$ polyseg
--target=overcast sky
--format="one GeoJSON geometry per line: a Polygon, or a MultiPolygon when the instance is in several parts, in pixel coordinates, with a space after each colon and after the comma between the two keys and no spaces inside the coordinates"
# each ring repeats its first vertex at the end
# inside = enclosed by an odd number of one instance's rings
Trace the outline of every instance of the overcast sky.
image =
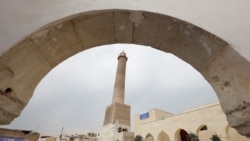
{"type": "Polygon", "coordinates": [[[36,131],[44,135],[49,135],[58,136],[64,126],[64,133],[71,134],[93,132],[97,132],[101,129],[104,118],[104,113],[107,106],[111,104],[117,63],[117,57],[120,52],[124,50],[128,57],[126,74],[125,103],[131,106],[131,115],[132,123],[134,115],[144,112],[150,109],[157,108],[176,114],[181,113],[188,109],[213,102],[218,101],[216,94],[208,83],[199,72],[196,71],[193,67],[171,54],[162,52],[151,48],[143,46],[114,44],[112,45],[98,47],[84,51],[68,59],[53,69],[40,83],[37,87],[30,101],[19,117],[14,120],[10,125],[1,127],[36,131]]]}

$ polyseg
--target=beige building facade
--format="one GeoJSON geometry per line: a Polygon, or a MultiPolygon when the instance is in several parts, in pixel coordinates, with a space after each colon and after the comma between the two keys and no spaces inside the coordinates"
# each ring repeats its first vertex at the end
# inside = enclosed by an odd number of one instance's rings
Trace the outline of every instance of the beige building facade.
{"type": "Polygon", "coordinates": [[[218,135],[222,141],[250,141],[250,139],[240,135],[236,130],[230,127],[228,123],[225,115],[223,112],[219,103],[210,104],[186,111],[183,113],[176,115],[157,109],[152,109],[147,112],[140,114],[135,115],[134,119],[135,125],[135,135],[141,135],[145,141],[186,141],[185,135],[189,133],[193,133],[198,135],[200,141],[209,141],[212,135],[218,135]]]}

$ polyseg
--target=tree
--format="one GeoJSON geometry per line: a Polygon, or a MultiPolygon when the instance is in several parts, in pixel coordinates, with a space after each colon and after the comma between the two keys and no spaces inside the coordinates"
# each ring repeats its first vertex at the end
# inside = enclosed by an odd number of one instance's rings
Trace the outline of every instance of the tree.
{"type": "Polygon", "coordinates": [[[190,141],[199,141],[199,140],[198,136],[194,133],[190,132],[192,133],[188,133],[187,136],[187,140],[190,141]]]}
{"type": "Polygon", "coordinates": [[[221,141],[220,137],[216,134],[215,134],[213,135],[212,135],[211,139],[210,137],[211,141],[221,141]]]}
{"type": "Polygon", "coordinates": [[[135,140],[136,141],[143,141],[143,139],[141,135],[136,135],[135,140]]]}

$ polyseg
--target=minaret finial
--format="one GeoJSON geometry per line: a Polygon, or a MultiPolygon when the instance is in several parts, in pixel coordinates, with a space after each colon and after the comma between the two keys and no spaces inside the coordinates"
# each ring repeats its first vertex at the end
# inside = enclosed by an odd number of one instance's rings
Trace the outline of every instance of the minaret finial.
{"type": "Polygon", "coordinates": [[[125,57],[127,61],[127,57],[125,51],[124,50],[119,54],[118,59],[118,61],[120,57],[125,57]]]}

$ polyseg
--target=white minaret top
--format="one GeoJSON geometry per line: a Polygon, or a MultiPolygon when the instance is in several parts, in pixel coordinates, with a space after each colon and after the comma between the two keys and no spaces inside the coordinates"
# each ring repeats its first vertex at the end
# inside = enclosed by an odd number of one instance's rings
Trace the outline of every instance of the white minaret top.
{"type": "Polygon", "coordinates": [[[125,52],[123,51],[119,54],[118,59],[118,63],[116,75],[114,87],[114,89],[112,103],[118,102],[119,103],[124,103],[124,99],[125,85],[125,79],[126,65],[127,57],[125,52]]]}

